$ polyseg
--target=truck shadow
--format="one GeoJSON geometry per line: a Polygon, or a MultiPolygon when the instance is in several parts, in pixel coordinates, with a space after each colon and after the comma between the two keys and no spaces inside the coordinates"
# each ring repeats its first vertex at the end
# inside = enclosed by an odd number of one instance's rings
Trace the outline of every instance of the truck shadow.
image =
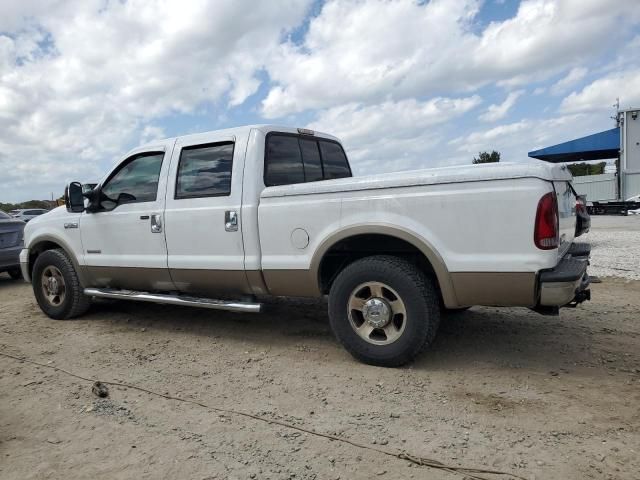
{"type": "MultiPolygon", "coordinates": [[[[544,317],[525,309],[475,308],[469,311],[444,316],[437,336],[433,344],[407,368],[429,371],[465,368],[472,364],[479,366],[483,364],[502,367],[506,369],[532,368],[547,372],[571,365],[592,364],[593,354],[586,346],[590,344],[589,330],[576,319],[564,322],[561,317],[544,317]]],[[[329,328],[326,302],[322,300],[284,299],[269,299],[262,314],[243,314],[203,309],[121,301],[99,301],[83,319],[114,323],[134,329],[177,331],[183,334],[217,338],[222,341],[250,343],[255,348],[279,347],[285,350],[301,345],[324,353],[323,358],[328,362],[344,363],[345,355],[329,328]]]]}
{"type": "Polygon", "coordinates": [[[0,273],[0,289],[13,287],[20,286],[24,285],[24,281],[21,279],[16,280],[11,278],[6,272],[2,272],[4,273],[0,273]]]}
{"type": "Polygon", "coordinates": [[[580,322],[579,314],[587,315],[586,311],[570,314],[579,317],[568,320],[562,316],[542,316],[525,308],[502,308],[476,307],[468,311],[444,315],[435,342],[414,362],[414,368],[430,370],[463,368],[473,365],[480,368],[483,364],[512,370],[523,369],[541,370],[546,373],[580,365],[593,365],[594,352],[590,351],[592,340],[589,329],[580,322]]]}

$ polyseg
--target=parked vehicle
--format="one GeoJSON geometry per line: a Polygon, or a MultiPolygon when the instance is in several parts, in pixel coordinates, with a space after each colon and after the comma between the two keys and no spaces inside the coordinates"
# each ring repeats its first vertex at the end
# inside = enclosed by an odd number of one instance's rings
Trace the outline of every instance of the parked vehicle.
{"type": "Polygon", "coordinates": [[[18,279],[22,277],[20,266],[19,254],[23,247],[23,234],[25,222],[13,218],[4,212],[0,210],[0,272],[6,272],[14,279],[18,279]]]}
{"type": "Polygon", "coordinates": [[[27,224],[25,249],[21,253],[21,265],[42,310],[53,319],[66,319],[85,313],[92,297],[124,299],[246,312],[259,312],[263,295],[320,297],[328,294],[330,324],[337,338],[355,358],[374,365],[397,366],[409,361],[435,338],[442,309],[458,309],[474,305],[523,306],[554,315],[562,305],[575,305],[589,298],[587,267],[590,247],[572,242],[576,231],[576,198],[570,186],[571,175],[564,167],[546,164],[490,164],[442,168],[353,178],[344,150],[336,137],[308,130],[271,126],[251,126],[162,140],[130,151],[95,188],[83,194],[81,183],[70,183],[65,194],[66,206],[27,224]]]}
{"type": "Polygon", "coordinates": [[[50,210],[42,209],[20,209],[11,211],[12,216],[25,222],[25,223],[35,218],[48,212],[50,210]]]}
{"type": "Polygon", "coordinates": [[[589,232],[591,223],[591,218],[589,213],[588,213],[586,197],[582,195],[576,195],[576,230],[575,237],[578,237],[585,233],[589,232]]]}

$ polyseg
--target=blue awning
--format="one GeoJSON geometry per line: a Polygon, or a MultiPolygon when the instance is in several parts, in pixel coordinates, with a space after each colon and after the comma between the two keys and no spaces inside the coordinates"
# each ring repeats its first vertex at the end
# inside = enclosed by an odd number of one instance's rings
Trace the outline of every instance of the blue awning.
{"type": "Polygon", "coordinates": [[[555,163],[568,162],[577,162],[581,161],[614,158],[618,157],[620,146],[620,131],[618,127],[613,129],[601,132],[541,149],[529,152],[528,155],[530,157],[555,163]]]}

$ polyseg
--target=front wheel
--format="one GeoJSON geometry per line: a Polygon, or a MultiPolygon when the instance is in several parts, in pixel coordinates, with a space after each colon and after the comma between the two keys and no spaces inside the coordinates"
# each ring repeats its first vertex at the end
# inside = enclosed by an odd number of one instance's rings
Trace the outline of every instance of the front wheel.
{"type": "Polygon", "coordinates": [[[356,359],[368,364],[387,367],[397,367],[409,362],[434,339],[440,320],[439,300],[433,281],[411,263],[399,257],[381,255],[363,258],[349,265],[338,275],[331,288],[329,299],[329,314],[331,327],[338,340],[356,359]]]}
{"type": "Polygon", "coordinates": [[[80,315],[86,312],[90,305],[90,298],[85,295],[77,274],[72,263],[63,250],[59,249],[45,251],[37,257],[33,268],[32,285],[35,297],[42,311],[52,319],[69,319],[80,315]]]}

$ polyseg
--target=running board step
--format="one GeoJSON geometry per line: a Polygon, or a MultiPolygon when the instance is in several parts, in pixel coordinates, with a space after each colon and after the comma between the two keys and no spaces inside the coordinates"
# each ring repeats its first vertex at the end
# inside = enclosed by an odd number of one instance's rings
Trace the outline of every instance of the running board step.
{"type": "Polygon", "coordinates": [[[166,304],[197,307],[237,312],[260,313],[262,305],[259,303],[230,301],[178,295],[160,294],[137,291],[109,289],[85,288],[83,293],[88,296],[102,298],[119,299],[166,304]]]}

